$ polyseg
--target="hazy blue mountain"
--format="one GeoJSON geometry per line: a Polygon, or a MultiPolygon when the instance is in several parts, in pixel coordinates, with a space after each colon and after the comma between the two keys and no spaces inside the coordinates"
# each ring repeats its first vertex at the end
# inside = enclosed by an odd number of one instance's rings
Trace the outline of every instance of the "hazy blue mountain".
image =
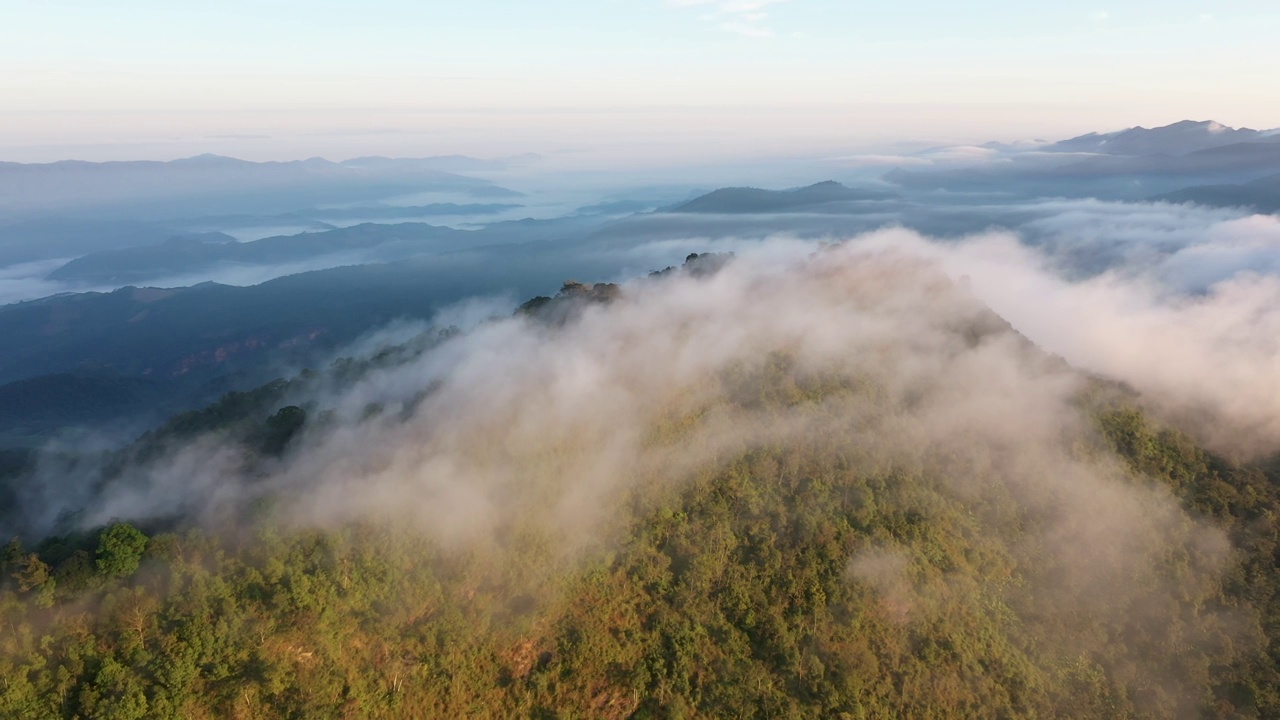
{"type": "Polygon", "coordinates": [[[835,203],[888,199],[891,194],[878,191],[850,188],[833,181],[825,181],[804,187],[778,191],[746,187],[721,188],[672,208],[669,212],[684,213],[766,213],[802,210],[814,210],[818,206],[835,203]]]}
{"type": "Polygon", "coordinates": [[[41,164],[0,163],[0,216],[21,217],[59,210],[98,217],[135,217],[144,211],[152,219],[235,213],[279,213],[309,206],[378,200],[397,195],[427,192],[453,193],[478,198],[512,198],[519,194],[483,180],[442,171],[437,160],[363,158],[336,163],[319,158],[286,162],[250,162],[211,154],[167,162],[140,161],[100,163],[69,161],[41,164]]]}
{"type": "Polygon", "coordinates": [[[656,207],[654,203],[636,200],[616,200],[579,207],[575,214],[590,215],[627,215],[651,210],[656,207]]]}
{"type": "Polygon", "coordinates": [[[1192,176],[1210,174],[1245,174],[1280,170],[1280,142],[1241,142],[1188,152],[1184,154],[1157,154],[1138,156],[1109,156],[1103,155],[1083,158],[1061,166],[1049,173],[1066,176],[1135,175],[1192,176]]]}
{"type": "Polygon", "coordinates": [[[480,216],[493,215],[519,209],[523,205],[508,203],[463,203],[443,202],[417,205],[359,204],[334,207],[310,208],[283,213],[264,215],[234,214],[208,216],[183,220],[182,224],[195,227],[225,227],[229,228],[264,227],[283,225],[312,225],[317,229],[335,229],[327,221],[347,221],[354,220],[370,222],[444,216],[480,216]]]}
{"type": "Polygon", "coordinates": [[[610,227],[614,222],[606,215],[591,215],[587,214],[547,219],[527,218],[490,223],[472,231],[471,247],[478,248],[493,245],[525,244],[540,242],[559,242],[585,238],[602,227],[610,227]]]}
{"type": "Polygon", "coordinates": [[[206,283],[184,288],[124,288],[115,291],[68,294],[0,307],[0,384],[52,373],[77,372],[103,373],[171,380],[210,378],[274,363],[299,363],[397,319],[428,319],[446,305],[470,297],[500,294],[530,297],[558,288],[567,277],[608,276],[618,271],[616,258],[593,255],[574,257],[549,251],[534,244],[492,248],[488,252],[443,254],[388,263],[347,266],[281,277],[258,285],[242,287],[206,283]]]}
{"type": "Polygon", "coordinates": [[[1046,147],[1047,151],[1082,152],[1118,155],[1182,154],[1242,142],[1264,141],[1268,139],[1262,132],[1247,128],[1233,128],[1214,121],[1197,121],[1185,120],[1165,126],[1154,128],[1135,127],[1111,133],[1091,133],[1055,143],[1046,147]]]}
{"type": "MultiPolygon", "coordinates": [[[[319,257],[346,258],[347,266],[289,276],[245,288],[208,283],[182,288],[125,288],[114,292],[67,294],[0,308],[0,383],[28,383],[3,388],[0,398],[48,396],[58,422],[91,423],[110,417],[109,405],[130,408],[156,403],[156,394],[190,403],[207,396],[210,383],[229,390],[274,377],[277,369],[303,365],[394,319],[429,319],[441,308],[465,298],[495,294],[524,298],[549,292],[571,277],[614,277],[668,264],[656,254],[689,252],[680,243],[691,237],[748,240],[783,232],[806,238],[850,235],[895,223],[944,237],[996,226],[1015,227],[1037,215],[1034,209],[922,202],[923,196],[896,196],[826,182],[788,191],[725,187],[664,211],[612,218],[638,206],[620,202],[565,218],[504,221],[467,231],[416,223],[359,226],[238,243],[224,235],[182,237],[80,257],[53,272],[52,278],[72,283],[140,283],[149,278],[199,273],[210,267],[284,264],[319,257]],[[81,410],[66,402],[54,376],[75,378],[68,383],[86,400],[81,410]]],[[[948,182],[988,177],[992,187],[1009,188],[1011,177],[1032,187],[1097,188],[1111,183],[1129,190],[1136,173],[1189,167],[1188,173],[1211,176],[1213,169],[1265,168],[1280,157],[1280,143],[1238,143],[1176,156],[1078,158],[1065,155],[1061,164],[1017,177],[981,166],[943,176],[948,182]]],[[[26,421],[26,429],[52,426],[37,414],[26,421]]],[[[132,224],[154,234],[169,227],[158,224],[132,224]]],[[[1265,181],[1242,186],[1265,192],[1265,181]]]]}
{"type": "Polygon", "coordinates": [[[1248,182],[1280,171],[1280,142],[1239,142],[1180,154],[1064,156],[1062,162],[1045,162],[1041,155],[1032,162],[987,163],[951,169],[898,168],[887,173],[883,178],[902,187],[918,190],[946,190],[955,192],[996,194],[1022,197],[1055,196],[1137,200],[1198,185],[1248,182]]]}
{"type": "Polygon", "coordinates": [[[294,215],[320,220],[341,220],[354,218],[371,221],[420,217],[445,216],[472,216],[491,215],[521,209],[522,205],[507,203],[432,203],[423,205],[396,206],[390,205],[363,205],[333,208],[319,208],[299,212],[294,215]]]}
{"type": "Polygon", "coordinates": [[[360,225],[320,232],[271,237],[243,244],[223,235],[224,241],[210,241],[200,237],[176,237],[162,244],[110,250],[89,254],[66,263],[49,274],[49,279],[87,283],[125,283],[173,275],[194,273],[221,263],[252,265],[267,265],[287,263],[328,255],[396,245],[403,256],[456,248],[469,233],[420,223],[385,225],[366,223],[360,225]]]}
{"type": "Polygon", "coordinates": [[[574,242],[615,221],[612,216],[601,214],[548,219],[528,219],[494,222],[476,228],[458,229],[415,222],[394,224],[367,223],[312,232],[291,232],[243,243],[221,233],[179,235],[159,225],[170,234],[167,240],[154,239],[159,230],[144,238],[153,242],[146,245],[129,244],[127,237],[113,236],[116,247],[96,252],[80,253],[70,261],[57,260],[7,268],[9,276],[18,279],[5,296],[6,303],[33,299],[61,292],[104,291],[130,285],[188,286],[205,280],[240,286],[256,284],[286,275],[347,265],[389,262],[419,256],[465,251],[496,257],[506,253],[505,246],[539,242],[558,243],[574,242]]]}
{"type": "Polygon", "coordinates": [[[52,258],[68,258],[108,248],[159,244],[185,232],[179,225],[131,220],[89,220],[74,218],[58,217],[7,223],[0,222],[0,266],[52,258]]]}
{"type": "Polygon", "coordinates": [[[445,298],[434,288],[422,282],[410,284],[407,276],[388,268],[369,269],[343,268],[326,273],[307,273],[245,288],[207,283],[187,288],[167,289],[129,287],[109,293],[89,293],[61,296],[0,307],[0,332],[12,340],[0,347],[0,381],[10,381],[49,373],[86,372],[172,380],[188,375],[208,377],[258,363],[277,353],[294,350],[293,355],[334,338],[348,338],[401,316],[420,317],[430,313],[445,298]],[[352,275],[359,274],[366,282],[355,280],[352,275]]]}
{"type": "Polygon", "coordinates": [[[1232,184],[1197,186],[1158,196],[1156,199],[1179,203],[1188,202],[1217,207],[1246,207],[1260,212],[1271,213],[1280,212],[1280,173],[1241,184],[1232,184]]]}
{"type": "Polygon", "coordinates": [[[7,434],[16,439],[35,436],[69,426],[87,426],[128,418],[139,420],[183,407],[171,404],[176,394],[166,384],[151,378],[89,373],[56,373],[11,382],[0,386],[0,434],[7,434]]]}

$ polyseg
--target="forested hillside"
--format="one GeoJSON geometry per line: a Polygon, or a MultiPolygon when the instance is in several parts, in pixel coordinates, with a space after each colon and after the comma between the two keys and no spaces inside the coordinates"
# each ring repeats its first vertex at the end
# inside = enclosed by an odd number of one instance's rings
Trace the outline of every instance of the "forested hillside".
{"type": "Polygon", "coordinates": [[[1274,462],[1221,458],[1144,410],[1140,398],[1046,357],[956,286],[912,264],[828,253],[789,275],[758,269],[666,273],[626,288],[577,285],[469,334],[437,333],[187,413],[99,462],[88,502],[5,546],[0,604],[0,718],[365,718],[449,717],[622,718],[1057,718],[1277,717],[1280,713],[1280,576],[1276,572],[1280,469],[1274,462]],[[201,443],[235,455],[220,489],[202,495],[197,469],[179,475],[193,499],[125,520],[102,518],[101,507],[138,509],[142,495],[179,492],[155,478],[201,443]],[[744,318],[736,335],[708,322],[744,318]]]}

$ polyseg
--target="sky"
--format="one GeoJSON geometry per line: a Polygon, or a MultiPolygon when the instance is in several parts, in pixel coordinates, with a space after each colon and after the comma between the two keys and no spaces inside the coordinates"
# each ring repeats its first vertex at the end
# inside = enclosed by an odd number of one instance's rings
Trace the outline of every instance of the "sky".
{"type": "Polygon", "coordinates": [[[1090,4],[912,0],[893,3],[840,0],[368,0],[360,3],[325,0],[226,0],[216,3],[185,0],[0,0],[0,160],[39,162],[63,159],[165,159],[208,151],[257,159],[465,153],[484,157],[527,152],[669,161],[819,154],[865,149],[893,141],[964,142],[1065,137],[1085,132],[1194,119],[1265,128],[1280,126],[1280,5],[1272,1],[1120,0],[1090,4]]]}

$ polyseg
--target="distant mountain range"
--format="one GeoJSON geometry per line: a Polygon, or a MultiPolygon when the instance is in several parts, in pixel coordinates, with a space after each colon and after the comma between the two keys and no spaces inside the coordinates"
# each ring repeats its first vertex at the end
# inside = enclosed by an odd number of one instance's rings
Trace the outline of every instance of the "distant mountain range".
{"type": "MultiPolygon", "coordinates": [[[[532,238],[528,243],[490,246],[483,252],[449,253],[378,264],[353,265],[291,275],[248,287],[204,283],[184,288],[125,288],[107,293],[91,292],[59,295],[0,307],[0,383],[56,372],[106,372],[162,379],[217,374],[245,364],[257,365],[262,357],[281,350],[306,355],[311,348],[343,343],[398,318],[427,318],[444,305],[468,297],[508,292],[530,297],[561,285],[565,273],[597,276],[617,272],[613,259],[539,252],[538,239],[575,235],[598,225],[579,226],[543,221],[501,224],[488,235],[423,226],[422,233],[496,240],[506,237],[532,238]]],[[[371,226],[350,229],[354,234],[407,231],[396,226],[371,226]]]]}
{"type": "Polygon", "coordinates": [[[1093,133],[1050,145],[1037,152],[1014,153],[995,161],[981,161],[959,167],[899,167],[883,178],[904,188],[1025,197],[1049,196],[1086,197],[1120,200],[1143,200],[1176,192],[1193,186],[1243,184],[1280,172],[1280,134],[1249,129],[1234,129],[1215,122],[1185,121],[1154,129],[1137,128],[1106,134],[1093,133]]]}
{"type": "MultiPolygon", "coordinates": [[[[397,206],[382,204],[347,205],[330,208],[308,208],[282,213],[257,215],[241,213],[209,215],[160,221],[55,216],[0,224],[0,266],[46,259],[74,257],[104,251],[134,249],[144,246],[158,246],[179,237],[192,237],[221,229],[232,232],[246,228],[279,228],[278,233],[333,230],[338,229],[333,223],[405,221],[421,218],[465,218],[476,221],[521,209],[522,205],[507,203],[461,203],[444,202],[421,205],[397,206]]],[[[222,234],[223,241],[232,239],[222,234]]],[[[212,235],[207,240],[218,241],[212,235]]]]}
{"type": "MultiPolygon", "coordinates": [[[[0,438],[7,433],[18,437],[35,436],[69,426],[81,426],[116,421],[131,417],[136,421],[152,420],[158,415],[183,409],[186,405],[181,401],[197,402],[217,392],[174,395],[170,387],[159,381],[143,377],[81,373],[55,373],[0,385],[0,438]]],[[[0,450],[5,444],[0,440],[0,450]]]]}
{"type": "Polygon", "coordinates": [[[1280,170],[1280,142],[1241,142],[1192,151],[1180,154],[1164,153],[1145,155],[1098,155],[1084,158],[1056,168],[1052,172],[1062,175],[1090,176],[1107,175],[1161,175],[1170,177],[1193,176],[1208,174],[1245,174],[1280,170]]]}
{"type": "Polygon", "coordinates": [[[734,187],[718,189],[670,209],[669,212],[682,213],[772,213],[803,210],[814,210],[820,206],[829,204],[873,200],[884,200],[893,197],[891,193],[861,189],[852,189],[834,181],[825,181],[804,187],[778,191],[746,187],[734,187]]]}
{"type": "Polygon", "coordinates": [[[1249,128],[1233,128],[1214,121],[1193,121],[1187,120],[1156,128],[1135,127],[1111,133],[1091,133],[1052,144],[1045,149],[1054,151],[1095,153],[1118,155],[1143,155],[1166,154],[1176,155],[1245,142],[1280,142],[1280,135],[1271,135],[1249,128]]]}
{"type": "Polygon", "coordinates": [[[179,236],[158,245],[139,246],[91,253],[72,260],[51,272],[48,279],[84,283],[128,283],[200,271],[219,264],[268,265],[295,262],[332,254],[356,252],[397,243],[402,244],[404,253],[410,255],[433,249],[452,248],[448,240],[468,236],[466,232],[419,223],[386,225],[366,223],[347,228],[266,238],[256,241],[243,243],[221,233],[179,236]]]}
{"type": "Polygon", "coordinates": [[[527,220],[496,222],[477,229],[462,230],[416,222],[389,224],[366,223],[344,228],[269,237],[250,242],[238,242],[223,233],[190,234],[174,237],[162,243],[101,251],[78,257],[51,271],[46,278],[86,286],[106,284],[121,285],[199,273],[220,266],[273,266],[329,258],[332,265],[384,262],[430,254],[583,235],[608,219],[596,216],[575,216],[551,220],[527,220]]]}
{"type": "Polygon", "coordinates": [[[18,218],[60,209],[106,217],[133,217],[144,208],[153,219],[228,213],[268,213],[290,211],[299,207],[382,199],[393,195],[426,192],[445,192],[480,198],[514,198],[520,194],[483,180],[445,171],[441,167],[462,168],[483,165],[483,161],[463,162],[463,158],[395,159],[374,157],[335,162],[318,158],[285,162],[251,162],[212,154],[165,162],[143,161],[91,163],[74,160],[42,164],[0,163],[0,216],[18,218]]]}
{"type": "Polygon", "coordinates": [[[61,425],[108,421],[114,412],[152,406],[167,411],[206,401],[211,395],[264,382],[287,370],[319,361],[344,344],[395,319],[422,320],[461,298],[506,293],[525,298],[549,292],[571,277],[616,276],[630,247],[663,239],[685,238],[691,231],[717,237],[798,229],[806,237],[867,229],[881,221],[858,201],[886,195],[827,182],[793,190],[725,189],[695,198],[670,211],[614,219],[610,214],[644,207],[620,204],[602,206],[599,211],[550,220],[529,219],[494,223],[470,231],[417,223],[393,225],[370,224],[240,243],[223,234],[186,235],[151,245],[97,252],[72,260],[52,272],[53,279],[76,283],[134,283],[136,278],[199,273],[213,266],[285,263],[329,254],[360,253],[359,264],[291,275],[248,287],[204,283],[180,288],[125,287],[117,291],[73,293],[0,307],[0,400],[30,404],[47,397],[48,411],[0,416],[0,434],[44,433],[61,425]],[[401,257],[394,262],[370,263],[371,258],[401,257]],[[746,217],[753,208],[774,216],[746,217]],[[787,212],[800,213],[789,223],[787,212]]]}
{"type": "Polygon", "coordinates": [[[1219,207],[1242,207],[1265,213],[1280,213],[1280,173],[1257,179],[1247,183],[1200,186],[1192,187],[1160,196],[1156,199],[1179,203],[1193,202],[1198,204],[1219,207]]]}

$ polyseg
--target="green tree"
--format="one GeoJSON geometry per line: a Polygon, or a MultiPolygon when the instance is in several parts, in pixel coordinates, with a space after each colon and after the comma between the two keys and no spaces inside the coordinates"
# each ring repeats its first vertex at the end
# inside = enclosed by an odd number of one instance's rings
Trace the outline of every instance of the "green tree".
{"type": "Polygon", "coordinates": [[[137,569],[147,545],[147,536],[140,531],[127,523],[116,523],[104,530],[100,536],[97,551],[97,567],[100,574],[109,577],[126,577],[132,575],[137,569]]]}
{"type": "Polygon", "coordinates": [[[263,430],[261,445],[263,452],[274,455],[280,454],[293,437],[298,433],[306,422],[307,414],[302,408],[290,405],[280,409],[266,420],[263,430]]]}

